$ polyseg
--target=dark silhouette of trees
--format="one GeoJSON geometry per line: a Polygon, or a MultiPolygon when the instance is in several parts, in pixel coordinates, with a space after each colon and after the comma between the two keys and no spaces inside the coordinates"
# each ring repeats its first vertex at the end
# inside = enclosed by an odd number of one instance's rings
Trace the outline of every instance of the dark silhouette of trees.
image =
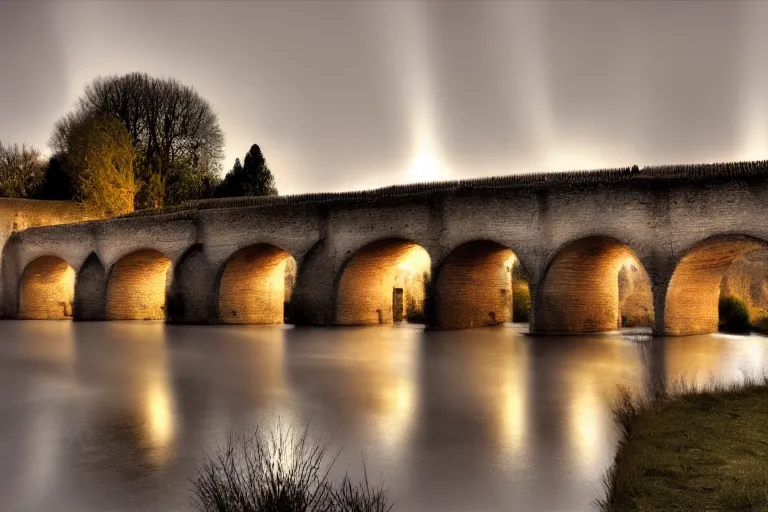
{"type": "Polygon", "coordinates": [[[15,144],[6,146],[0,141],[0,197],[21,198],[28,198],[33,197],[42,184],[44,177],[44,163],[41,158],[41,152],[33,146],[15,144]]]}
{"type": "Polygon", "coordinates": [[[135,171],[139,190],[135,202],[138,208],[161,206],[165,204],[177,204],[185,200],[210,197],[217,182],[224,145],[224,136],[219,126],[217,116],[207,101],[198,95],[194,88],[181,84],[178,80],[152,77],[144,73],[135,72],[121,76],[98,77],[87,87],[77,103],[75,109],[57,122],[50,140],[51,147],[56,151],[66,151],[66,143],[70,130],[85,118],[98,114],[110,114],[118,118],[125,126],[137,155],[135,171]]]}
{"type": "Polygon", "coordinates": [[[256,196],[270,196],[278,194],[274,178],[258,145],[254,144],[245,156],[243,165],[240,164],[240,160],[236,159],[235,165],[227,174],[216,192],[216,196],[221,197],[256,196]]]}
{"type": "Polygon", "coordinates": [[[54,153],[45,164],[44,169],[44,175],[42,184],[34,195],[34,198],[46,200],[72,200],[74,196],[70,177],[67,172],[66,161],[66,154],[62,153],[54,153]]]}

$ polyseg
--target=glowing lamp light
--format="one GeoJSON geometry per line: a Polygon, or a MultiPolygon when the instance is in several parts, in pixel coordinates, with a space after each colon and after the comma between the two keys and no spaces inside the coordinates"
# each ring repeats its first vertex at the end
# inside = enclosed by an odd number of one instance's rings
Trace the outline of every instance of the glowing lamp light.
{"type": "Polygon", "coordinates": [[[410,175],[412,180],[421,182],[434,181],[438,180],[445,175],[443,167],[434,153],[428,152],[423,152],[418,154],[413,163],[410,170],[410,175]]]}

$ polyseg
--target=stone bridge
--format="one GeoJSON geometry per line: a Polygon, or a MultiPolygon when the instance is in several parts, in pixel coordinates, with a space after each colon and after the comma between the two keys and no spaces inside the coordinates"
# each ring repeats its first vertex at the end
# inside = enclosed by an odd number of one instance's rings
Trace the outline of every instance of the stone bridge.
{"type": "Polygon", "coordinates": [[[282,323],[287,307],[294,323],[304,325],[359,325],[391,323],[403,313],[397,282],[424,277],[424,318],[429,327],[449,329],[494,325],[511,319],[511,261],[521,266],[528,276],[532,302],[531,331],[538,333],[581,333],[616,329],[620,325],[617,273],[630,258],[645,269],[651,283],[654,334],[679,335],[717,331],[719,286],[723,274],[735,258],[768,244],[768,162],[739,163],[615,169],[598,171],[538,174],[392,187],[364,192],[218,200],[191,203],[172,209],[139,212],[118,218],[30,228],[13,234],[4,247],[2,261],[2,306],[4,318],[71,318],[82,320],[161,319],[176,323],[282,323]],[[286,264],[296,268],[295,283],[286,279],[286,264]]]}

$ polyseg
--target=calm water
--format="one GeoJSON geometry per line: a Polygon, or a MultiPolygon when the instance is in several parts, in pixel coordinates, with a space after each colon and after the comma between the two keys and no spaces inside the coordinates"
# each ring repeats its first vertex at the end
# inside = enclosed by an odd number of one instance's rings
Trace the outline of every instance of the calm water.
{"type": "Polygon", "coordinates": [[[714,335],[655,340],[635,332],[584,337],[529,337],[518,327],[452,332],[425,332],[412,326],[334,329],[251,327],[181,327],[152,323],[4,322],[0,323],[0,496],[4,511],[153,511],[190,510],[190,480],[203,451],[223,441],[230,431],[277,420],[302,428],[309,420],[330,437],[332,446],[344,448],[336,468],[359,475],[363,452],[371,476],[386,483],[399,511],[556,511],[590,510],[601,489],[600,479],[611,461],[617,436],[608,408],[619,383],[640,391],[655,379],[674,380],[680,375],[703,382],[713,379],[733,380],[768,368],[768,338],[714,335]]]}

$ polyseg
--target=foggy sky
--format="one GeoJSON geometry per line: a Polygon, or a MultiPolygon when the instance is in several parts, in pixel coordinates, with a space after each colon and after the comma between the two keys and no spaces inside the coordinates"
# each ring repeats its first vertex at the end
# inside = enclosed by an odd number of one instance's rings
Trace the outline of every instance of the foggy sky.
{"type": "Polygon", "coordinates": [[[196,88],[218,113],[227,144],[224,171],[254,143],[260,144],[282,193],[360,189],[427,178],[448,179],[549,170],[565,170],[668,163],[689,163],[768,158],[768,2],[637,2],[407,1],[387,0],[208,2],[28,1],[0,0],[0,141],[32,143],[48,153],[47,142],[55,119],[69,111],[87,83],[99,75],[144,71],[155,76],[172,76],[196,88]],[[439,172],[423,173],[425,155],[440,162],[439,172]]]}

